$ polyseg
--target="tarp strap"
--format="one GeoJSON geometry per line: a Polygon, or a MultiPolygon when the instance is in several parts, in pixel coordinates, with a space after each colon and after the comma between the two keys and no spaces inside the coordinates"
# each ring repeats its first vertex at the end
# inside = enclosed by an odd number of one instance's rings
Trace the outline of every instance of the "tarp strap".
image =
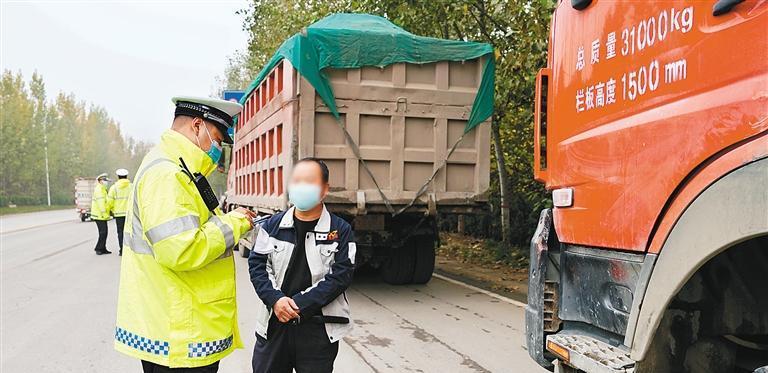
{"type": "Polygon", "coordinates": [[[381,197],[389,213],[393,216],[397,215],[392,207],[391,203],[382,190],[379,185],[374,176],[363,159],[361,155],[360,150],[358,146],[355,142],[352,137],[347,130],[345,125],[341,121],[341,119],[337,117],[336,122],[344,133],[347,141],[352,149],[354,154],[359,161],[362,165],[364,169],[369,176],[373,182],[381,197]]]}
{"type": "Polygon", "coordinates": [[[467,132],[465,131],[458,139],[451,148],[445,158],[442,162],[439,167],[435,168],[431,176],[425,181],[416,194],[412,200],[405,206],[392,215],[393,217],[398,215],[414,205],[418,198],[426,192],[429,185],[433,180],[439,171],[447,165],[448,160],[459,144],[463,139],[467,132]]]}
{"type": "Polygon", "coordinates": [[[359,148],[347,130],[345,125],[342,123],[340,118],[336,118],[336,122],[342,130],[356,157],[362,165],[367,174],[369,175],[381,197],[389,213],[394,217],[404,212],[415,204],[418,199],[427,191],[429,185],[434,179],[438,172],[446,166],[450,157],[464,138],[467,132],[468,131],[463,132],[461,136],[457,140],[450,149],[448,153],[441,163],[440,166],[434,169],[430,177],[424,182],[410,202],[402,208],[396,211],[394,209],[390,201],[386,196],[380,187],[374,176],[363,159],[359,148]]]}

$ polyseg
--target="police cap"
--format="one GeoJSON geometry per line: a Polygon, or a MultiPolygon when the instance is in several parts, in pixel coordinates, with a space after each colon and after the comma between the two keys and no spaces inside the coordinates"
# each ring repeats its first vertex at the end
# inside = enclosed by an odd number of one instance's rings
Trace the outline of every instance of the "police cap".
{"type": "Polygon", "coordinates": [[[243,106],[235,102],[203,97],[183,96],[172,97],[172,102],[176,105],[175,116],[184,115],[194,117],[200,117],[213,124],[219,129],[223,136],[223,142],[232,144],[233,140],[229,135],[228,131],[234,124],[234,116],[240,113],[243,106]]]}

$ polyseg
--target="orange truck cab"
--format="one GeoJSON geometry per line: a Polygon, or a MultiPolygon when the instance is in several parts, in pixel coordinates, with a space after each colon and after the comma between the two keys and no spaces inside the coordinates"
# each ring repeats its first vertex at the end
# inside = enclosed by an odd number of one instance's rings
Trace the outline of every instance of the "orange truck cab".
{"type": "Polygon", "coordinates": [[[526,312],[527,345],[529,353],[540,365],[560,371],[617,372],[751,372],[768,365],[768,0],[658,1],[560,0],[552,18],[547,67],[538,72],[536,91],[534,177],[551,191],[554,207],[543,211],[531,244],[530,282],[526,312]]]}

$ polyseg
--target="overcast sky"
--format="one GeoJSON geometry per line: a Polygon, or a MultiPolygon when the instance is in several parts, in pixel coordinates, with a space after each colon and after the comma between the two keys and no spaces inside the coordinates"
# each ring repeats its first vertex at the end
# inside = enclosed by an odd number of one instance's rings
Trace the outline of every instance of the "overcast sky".
{"type": "Polygon", "coordinates": [[[247,0],[203,1],[136,0],[130,1],[34,1],[0,0],[0,68],[22,72],[27,82],[35,69],[43,75],[49,100],[60,92],[74,93],[79,99],[104,107],[120,124],[124,132],[136,138],[156,142],[161,132],[170,126],[173,114],[172,95],[210,96],[217,87],[215,78],[223,74],[228,56],[246,47],[247,35],[242,29],[243,17],[234,13],[248,6],[247,0]]]}

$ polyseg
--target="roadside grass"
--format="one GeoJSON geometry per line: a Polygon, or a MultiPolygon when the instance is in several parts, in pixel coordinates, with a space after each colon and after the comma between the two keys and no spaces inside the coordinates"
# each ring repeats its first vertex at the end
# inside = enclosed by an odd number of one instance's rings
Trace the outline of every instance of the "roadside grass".
{"type": "Polygon", "coordinates": [[[520,247],[505,248],[500,242],[494,240],[477,238],[456,233],[441,232],[440,235],[440,245],[437,250],[438,255],[451,258],[461,262],[487,266],[498,268],[505,266],[517,269],[527,268],[528,264],[528,249],[520,247]]]}
{"type": "Polygon", "coordinates": [[[34,212],[54,210],[67,209],[74,209],[74,205],[53,205],[49,206],[45,205],[33,205],[31,206],[18,206],[13,208],[5,206],[0,207],[0,216],[16,214],[34,212]]]}

